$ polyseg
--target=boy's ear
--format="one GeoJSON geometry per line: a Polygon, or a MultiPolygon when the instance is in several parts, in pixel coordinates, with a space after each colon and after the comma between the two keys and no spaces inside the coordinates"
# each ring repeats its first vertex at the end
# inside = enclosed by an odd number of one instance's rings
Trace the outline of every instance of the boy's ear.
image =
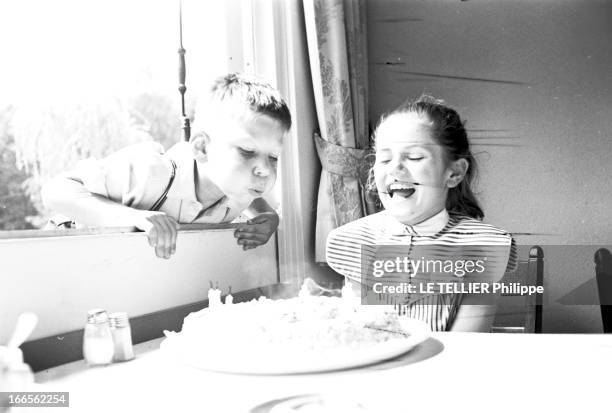
{"type": "Polygon", "coordinates": [[[460,184],[464,178],[469,168],[469,163],[466,159],[462,158],[451,162],[449,169],[449,175],[446,184],[447,188],[453,188],[460,184]]]}
{"type": "Polygon", "coordinates": [[[201,161],[207,161],[207,153],[206,149],[208,144],[210,140],[209,136],[205,133],[198,133],[191,138],[191,144],[194,151],[194,156],[196,160],[201,161]]]}

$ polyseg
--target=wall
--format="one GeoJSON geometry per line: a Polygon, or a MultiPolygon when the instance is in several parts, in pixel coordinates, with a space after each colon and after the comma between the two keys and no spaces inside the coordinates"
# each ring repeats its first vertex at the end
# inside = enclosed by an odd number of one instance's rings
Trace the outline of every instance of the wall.
{"type": "Polygon", "coordinates": [[[225,295],[230,285],[234,292],[277,283],[276,243],[272,240],[262,247],[245,252],[237,245],[231,229],[179,232],[176,254],[169,260],[158,259],[142,233],[113,234],[23,239],[0,239],[0,256],[3,264],[0,279],[0,344],[7,341],[18,315],[23,311],[33,311],[39,315],[39,324],[31,339],[45,337],[83,328],[87,310],[94,308],[103,308],[110,312],[126,311],[130,317],[146,314],[207,299],[209,282],[217,283],[225,295]]]}
{"type": "Polygon", "coordinates": [[[607,211],[612,202],[612,135],[612,2],[591,0],[524,0],[416,1],[369,0],[368,5],[368,25],[370,65],[371,119],[377,120],[382,113],[398,105],[407,97],[415,97],[425,92],[444,99],[464,116],[481,169],[478,188],[488,221],[516,233],[530,233],[536,235],[516,235],[517,241],[526,246],[537,244],[545,245],[545,287],[549,304],[544,308],[544,330],[550,332],[601,332],[601,322],[598,307],[593,305],[569,306],[557,302],[576,287],[591,298],[595,296],[593,257],[597,245],[612,243],[612,222],[607,211]],[[590,248],[558,248],[553,245],[594,245],[590,248]]]}

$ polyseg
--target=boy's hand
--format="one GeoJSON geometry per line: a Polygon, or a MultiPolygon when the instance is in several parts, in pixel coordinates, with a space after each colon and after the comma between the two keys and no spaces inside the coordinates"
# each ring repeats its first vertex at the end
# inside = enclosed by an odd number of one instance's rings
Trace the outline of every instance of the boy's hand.
{"type": "Polygon", "coordinates": [[[155,248],[156,255],[161,258],[169,259],[176,250],[176,244],[178,225],[176,220],[162,212],[154,211],[140,211],[135,224],[137,228],[147,233],[149,244],[155,248]]]}
{"type": "Polygon", "coordinates": [[[277,214],[273,212],[269,212],[260,214],[239,227],[235,232],[234,235],[237,239],[237,243],[242,246],[244,250],[255,248],[266,243],[276,230],[279,224],[279,218],[277,214]]]}

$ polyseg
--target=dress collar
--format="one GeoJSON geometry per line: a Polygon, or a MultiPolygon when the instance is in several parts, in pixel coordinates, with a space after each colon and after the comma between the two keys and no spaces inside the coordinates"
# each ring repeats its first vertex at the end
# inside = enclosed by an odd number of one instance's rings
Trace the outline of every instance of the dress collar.
{"type": "Polygon", "coordinates": [[[190,144],[186,142],[181,142],[171,147],[167,152],[168,156],[175,161],[177,168],[174,182],[168,193],[168,198],[177,198],[199,203],[202,209],[206,209],[225,200],[226,196],[207,176],[196,169],[196,161],[193,154],[193,150],[190,144]],[[195,176],[197,170],[198,176],[198,186],[206,188],[198,198],[196,192],[196,185],[195,176]]]}
{"type": "Polygon", "coordinates": [[[439,233],[447,224],[449,220],[449,215],[446,209],[443,210],[426,220],[414,225],[407,225],[402,223],[392,216],[386,213],[386,227],[391,235],[395,235],[399,236],[406,235],[417,235],[421,236],[428,235],[433,235],[439,233]]]}

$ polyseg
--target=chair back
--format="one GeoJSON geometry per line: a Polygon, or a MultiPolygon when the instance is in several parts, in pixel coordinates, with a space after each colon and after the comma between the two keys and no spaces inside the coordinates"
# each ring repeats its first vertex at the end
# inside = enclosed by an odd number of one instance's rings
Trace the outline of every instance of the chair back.
{"type": "MultiPolygon", "coordinates": [[[[525,295],[521,295],[517,293],[502,294],[498,303],[496,315],[490,332],[521,333],[542,333],[542,294],[525,295]]],[[[507,272],[502,279],[501,282],[507,285],[514,283],[520,283],[521,285],[538,286],[543,286],[543,259],[544,257],[542,248],[538,246],[533,246],[529,252],[528,260],[519,260],[514,271],[507,272]]]]}
{"type": "Polygon", "coordinates": [[[609,250],[602,248],[597,250],[594,256],[595,262],[595,270],[599,296],[601,313],[604,333],[612,333],[612,255],[609,250]]]}

